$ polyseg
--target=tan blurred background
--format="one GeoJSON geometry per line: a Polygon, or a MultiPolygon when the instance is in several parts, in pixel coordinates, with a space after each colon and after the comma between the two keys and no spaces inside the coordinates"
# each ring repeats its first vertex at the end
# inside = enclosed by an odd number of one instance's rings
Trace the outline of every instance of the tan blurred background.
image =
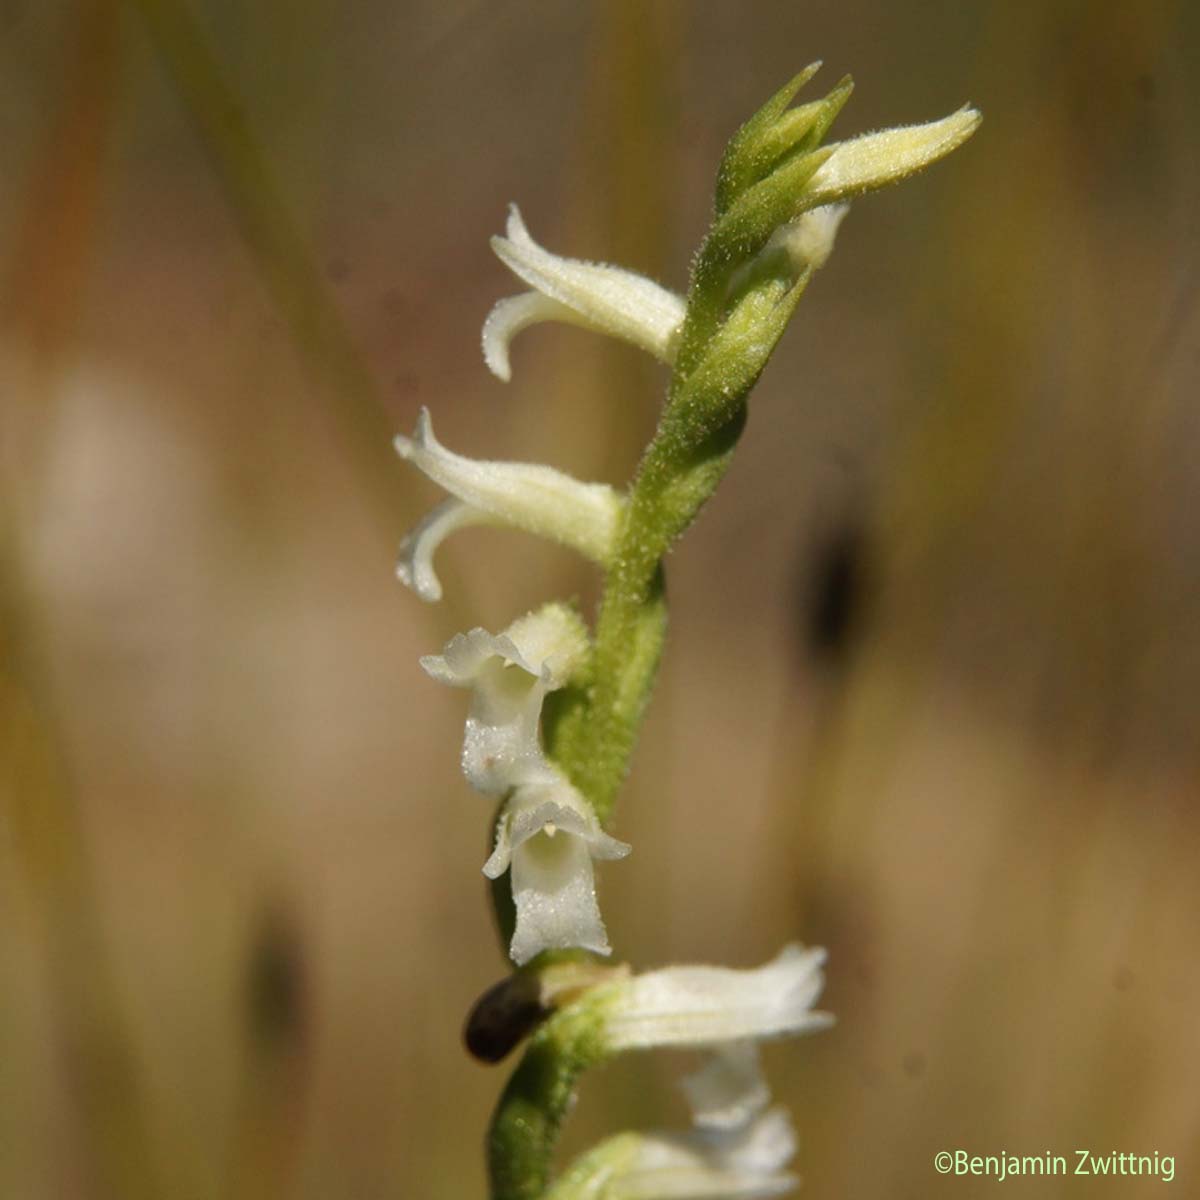
{"type": "MultiPolygon", "coordinates": [[[[793,937],[828,946],[833,1033],[767,1052],[775,1091],[796,1112],[809,1197],[984,1197],[997,1182],[936,1176],[936,1150],[1070,1154],[1075,1147],[1176,1155],[1172,1195],[1200,1195],[1200,517],[1200,286],[1200,13],[1184,0],[677,2],[203,0],[183,22],[178,0],[0,3],[0,239],[4,322],[0,350],[0,1197],[456,1200],[485,1194],[479,1139],[506,1070],[472,1064],[458,1043],[465,1010],[502,972],[480,878],[489,809],[455,773],[464,699],[424,678],[415,661],[461,627],[498,626],[550,595],[596,596],[590,569],[517,533],[466,532],[442,551],[448,602],[427,608],[392,579],[396,541],[438,494],[393,459],[388,439],[428,403],[445,444],[468,454],[549,461],[585,477],[624,482],[652,426],[666,376],[631,350],[565,327],[525,334],[507,387],[485,373],[477,341],[487,307],[516,288],[486,247],[512,199],[551,249],[624,263],[682,288],[724,139],[791,72],[821,56],[825,88],[849,70],[859,83],[835,134],[936,117],[973,100],[986,115],[974,141],[927,176],[858,204],[755,395],[744,445],[721,493],[669,563],[673,623],[663,675],[615,828],[636,852],[601,871],[602,906],[618,953],[641,967],[679,959],[753,965],[793,937]]],[[[683,1120],[671,1057],[620,1064],[587,1081],[565,1150],[618,1128],[683,1120]]],[[[1161,1180],[1007,1180],[1005,1195],[1158,1196],[1161,1180]]]]}

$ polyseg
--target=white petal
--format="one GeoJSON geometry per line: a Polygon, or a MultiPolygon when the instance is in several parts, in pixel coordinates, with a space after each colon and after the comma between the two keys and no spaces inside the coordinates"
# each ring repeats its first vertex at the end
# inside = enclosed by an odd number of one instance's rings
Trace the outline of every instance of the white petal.
{"type": "Polygon", "coordinates": [[[677,335],[687,309],[683,298],[647,278],[618,267],[556,256],[537,244],[529,234],[515,205],[511,206],[505,238],[495,237],[490,243],[498,256],[515,274],[544,297],[556,302],[561,308],[537,308],[519,296],[520,306],[504,301],[509,307],[501,312],[494,309],[488,320],[495,327],[491,338],[486,323],[484,333],[485,359],[490,349],[500,352],[495,366],[489,358],[488,365],[502,378],[507,378],[507,344],[512,335],[537,320],[566,320],[631,342],[668,364],[674,357],[677,335]]]}
{"type": "Polygon", "coordinates": [[[442,588],[433,566],[433,556],[440,543],[450,534],[462,528],[477,525],[494,525],[497,521],[492,515],[454,498],[450,498],[433,508],[401,542],[397,567],[397,577],[425,602],[436,602],[442,598],[442,588]]]}
{"type": "Polygon", "coordinates": [[[750,1041],[736,1041],[717,1048],[709,1062],[701,1069],[685,1077],[681,1082],[693,1114],[693,1121],[699,1128],[733,1130],[747,1126],[770,1102],[770,1092],[763,1074],[756,1044],[750,1041]]]}
{"type": "Polygon", "coordinates": [[[615,861],[630,854],[631,847],[605,833],[600,827],[586,802],[555,768],[547,764],[547,772],[544,777],[523,786],[510,803],[512,826],[512,841],[514,849],[549,828],[552,836],[562,833],[580,841],[588,847],[590,858],[615,861]]]}
{"type": "Polygon", "coordinates": [[[461,501],[489,515],[495,523],[508,524],[566,544],[598,563],[606,563],[611,555],[623,501],[612,488],[602,484],[586,484],[552,468],[536,464],[474,460],[449,452],[435,439],[427,409],[421,409],[413,438],[398,436],[394,443],[399,454],[461,501]]]}
{"type": "Polygon", "coordinates": [[[539,292],[533,291],[502,299],[495,304],[485,319],[482,330],[482,347],[486,365],[493,374],[506,383],[511,380],[511,367],[509,357],[509,345],[516,334],[533,325],[548,321],[583,324],[577,313],[566,305],[539,292]]]}
{"type": "Polygon", "coordinates": [[[519,649],[505,632],[495,636],[479,626],[467,633],[454,635],[445,646],[441,655],[422,656],[419,664],[433,678],[450,686],[463,687],[475,687],[488,664],[495,658],[503,664],[512,664],[535,678],[540,674],[539,668],[525,660],[519,649]]]}
{"type": "Polygon", "coordinates": [[[810,1011],[824,983],[821,967],[826,955],[822,949],[804,950],[794,945],[786,947],[773,961],[757,969],[745,970],[703,966],[670,967],[640,975],[622,985],[622,995],[606,1017],[606,1035],[613,1050],[660,1046],[709,1046],[729,1040],[796,1034],[827,1027],[833,1020],[828,1014],[810,1011]]]}
{"type": "Polygon", "coordinates": [[[512,850],[510,834],[510,822],[505,813],[497,822],[494,850],[482,868],[482,872],[489,880],[495,880],[504,874],[510,867],[512,850]]]}
{"type": "Polygon", "coordinates": [[[847,198],[898,180],[926,167],[957,148],[975,131],[981,120],[979,112],[968,106],[941,120],[867,134],[836,145],[833,154],[818,169],[805,185],[804,193],[820,204],[847,198]]]}

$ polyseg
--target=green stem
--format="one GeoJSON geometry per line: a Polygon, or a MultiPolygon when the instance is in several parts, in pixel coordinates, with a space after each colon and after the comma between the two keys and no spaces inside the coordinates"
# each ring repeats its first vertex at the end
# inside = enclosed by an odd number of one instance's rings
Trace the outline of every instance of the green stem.
{"type": "MultiPolygon", "coordinates": [[[[608,571],[595,634],[594,673],[587,704],[570,714],[555,731],[554,757],[592,804],[601,822],[607,824],[628,767],[655,679],[666,632],[667,613],[662,558],[715,491],[730,462],[747,417],[746,399],[808,282],[808,271],[795,280],[769,276],[753,282],[714,334],[692,372],[673,374],[667,406],[633,483],[613,567],[608,571]]],[[[719,305],[698,276],[689,304],[711,312],[719,305]]]]}
{"type": "Polygon", "coordinates": [[[567,1007],[548,1020],[533,1036],[521,1062],[502,1093],[490,1130],[487,1145],[492,1200],[536,1200],[548,1185],[554,1147],[572,1101],[577,1080],[582,1072],[607,1056],[602,1037],[602,1005],[591,1001],[567,1007]]]}

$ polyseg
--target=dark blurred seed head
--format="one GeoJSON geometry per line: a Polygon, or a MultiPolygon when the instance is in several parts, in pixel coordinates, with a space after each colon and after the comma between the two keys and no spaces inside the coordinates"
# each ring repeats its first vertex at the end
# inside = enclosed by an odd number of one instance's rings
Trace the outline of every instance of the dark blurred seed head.
{"type": "Polygon", "coordinates": [[[799,614],[804,654],[824,665],[840,668],[846,664],[860,632],[869,592],[869,550],[867,537],[859,521],[847,521],[825,535],[807,555],[801,566],[799,614]]]}
{"type": "Polygon", "coordinates": [[[470,1011],[464,1030],[464,1042],[469,1053],[482,1062],[495,1063],[500,1061],[551,1012],[540,1003],[541,984],[537,976],[516,974],[499,982],[485,992],[470,1011]]]}
{"type": "Polygon", "coordinates": [[[253,1043],[264,1049],[290,1048],[304,1041],[307,1023],[307,985],[299,933],[291,915],[278,908],[270,908],[261,916],[247,968],[246,991],[247,1025],[253,1043]]]}

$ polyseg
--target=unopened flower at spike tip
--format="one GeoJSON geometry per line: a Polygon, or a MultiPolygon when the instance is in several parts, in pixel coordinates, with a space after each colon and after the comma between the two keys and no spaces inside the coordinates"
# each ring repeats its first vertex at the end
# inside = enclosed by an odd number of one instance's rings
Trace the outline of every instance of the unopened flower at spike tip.
{"type": "Polygon", "coordinates": [[[563,321],[621,338],[646,350],[667,364],[673,359],[676,337],[686,311],[684,299],[647,278],[623,268],[562,257],[547,251],[531,238],[516,205],[512,205],[504,237],[493,237],[492,249],[515,274],[535,290],[498,301],[484,322],[482,337],[484,357],[489,370],[506,382],[511,376],[508,350],[512,338],[523,329],[544,321],[563,321]]]}
{"type": "Polygon", "coordinates": [[[620,859],[629,853],[630,847],[603,832],[589,804],[551,764],[545,763],[513,792],[498,821],[495,850],[483,868],[485,876],[495,879],[511,868],[511,885],[517,921],[509,955],[520,966],[544,950],[580,948],[607,955],[611,953],[596,897],[592,859],[620,859]]]}
{"type": "Polygon", "coordinates": [[[910,176],[953,152],[975,132],[981,120],[980,112],[969,105],[938,121],[880,131],[837,143],[819,144],[850,93],[851,83],[847,77],[822,101],[792,109],[785,108],[798,87],[813,74],[810,68],[787,85],[745,125],[734,141],[732,160],[726,163],[719,195],[718,218],[701,253],[700,270],[717,274],[727,263],[755,257],[775,231],[807,211],[848,200],[910,176]]]}
{"type": "Polygon", "coordinates": [[[427,602],[441,598],[441,587],[433,568],[433,554],[444,538],[457,529],[476,524],[506,525],[537,534],[571,547],[597,563],[608,563],[624,501],[609,485],[581,482],[548,466],[528,463],[475,460],[450,452],[436,440],[427,409],[421,409],[413,437],[396,436],[395,446],[399,454],[450,493],[453,498],[434,508],[402,542],[397,575],[427,602]]]}
{"type": "Polygon", "coordinates": [[[832,153],[817,169],[804,187],[809,207],[852,197],[902,179],[923,169],[957,149],[975,132],[982,118],[978,110],[969,105],[946,117],[926,123],[869,133],[831,146],[832,153]]]}
{"type": "Polygon", "coordinates": [[[704,1047],[741,1039],[762,1039],[820,1030],[832,1024],[832,1015],[811,1009],[823,988],[825,950],[790,944],[771,961],[758,968],[743,970],[709,966],[675,966],[645,973],[614,986],[613,997],[604,1014],[604,1038],[611,1051],[667,1046],[704,1047]]]}
{"type": "Polygon", "coordinates": [[[546,766],[539,739],[539,722],[544,695],[565,685],[587,656],[588,636],[580,616],[564,604],[550,604],[520,619],[496,636],[479,627],[449,640],[441,655],[422,657],[421,666],[437,681],[473,690],[462,751],[462,771],[473,787],[486,795],[501,796],[516,785],[543,777],[546,766]]]}

